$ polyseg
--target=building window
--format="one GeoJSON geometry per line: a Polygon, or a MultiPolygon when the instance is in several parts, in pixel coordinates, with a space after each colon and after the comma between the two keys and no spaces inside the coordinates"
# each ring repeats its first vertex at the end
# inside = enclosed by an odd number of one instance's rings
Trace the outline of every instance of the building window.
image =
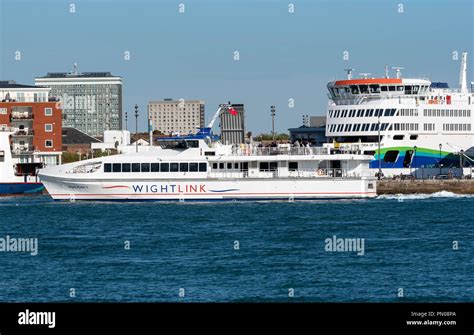
{"type": "Polygon", "coordinates": [[[51,140],[45,140],[45,147],[48,148],[52,148],[53,146],[53,141],[51,140]]]}
{"type": "Polygon", "coordinates": [[[45,132],[52,132],[53,130],[53,125],[51,124],[45,124],[45,132]]]}
{"type": "Polygon", "coordinates": [[[7,114],[7,108],[0,108],[0,114],[7,114]]]}
{"type": "Polygon", "coordinates": [[[52,114],[52,108],[46,108],[44,109],[45,113],[45,116],[52,116],[53,112],[52,114]]]}

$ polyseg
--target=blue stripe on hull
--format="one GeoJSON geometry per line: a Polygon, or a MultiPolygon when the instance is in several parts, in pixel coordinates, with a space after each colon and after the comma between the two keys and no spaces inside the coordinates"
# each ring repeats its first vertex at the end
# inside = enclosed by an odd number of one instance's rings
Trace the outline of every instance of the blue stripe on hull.
{"type": "Polygon", "coordinates": [[[44,187],[41,183],[0,183],[0,195],[13,195],[32,194],[39,193],[43,191],[44,187]]]}

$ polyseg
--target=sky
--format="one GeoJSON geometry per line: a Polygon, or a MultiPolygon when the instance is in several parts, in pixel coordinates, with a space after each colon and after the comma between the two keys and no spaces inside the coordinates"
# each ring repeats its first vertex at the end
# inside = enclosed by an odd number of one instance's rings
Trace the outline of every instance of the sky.
{"type": "Polygon", "coordinates": [[[0,80],[14,80],[22,84],[34,84],[34,78],[50,72],[69,72],[77,62],[79,72],[106,71],[123,78],[123,109],[131,114],[134,104],[140,105],[139,130],[147,129],[147,101],[169,98],[205,100],[207,124],[219,105],[228,101],[246,104],[246,130],[257,134],[271,131],[270,105],[277,107],[275,126],[277,132],[287,132],[288,128],[302,126],[302,115],[325,116],[327,104],[327,82],[347,77],[343,69],[353,68],[356,79],[362,73],[371,73],[372,77],[383,76],[385,65],[404,67],[402,77],[421,77],[449,83],[450,87],[458,87],[460,54],[463,50],[468,52],[468,81],[474,81],[474,0],[286,0],[93,0],[0,0],[0,80]],[[18,50],[22,58],[15,59],[18,50]]]}

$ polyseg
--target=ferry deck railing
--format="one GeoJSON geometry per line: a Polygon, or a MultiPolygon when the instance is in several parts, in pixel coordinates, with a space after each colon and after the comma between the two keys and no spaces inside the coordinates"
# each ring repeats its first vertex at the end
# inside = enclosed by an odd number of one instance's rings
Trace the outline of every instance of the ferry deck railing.
{"type": "Polygon", "coordinates": [[[248,146],[244,147],[240,147],[232,148],[232,155],[241,156],[260,156],[283,155],[327,155],[328,153],[327,148],[319,147],[257,147],[248,146]]]}
{"type": "Polygon", "coordinates": [[[283,173],[276,170],[271,171],[271,170],[256,171],[254,172],[246,170],[242,171],[210,171],[207,175],[211,178],[241,179],[250,178],[259,178],[263,179],[272,178],[355,178],[365,176],[358,172],[340,168],[321,168],[319,169],[301,169],[289,171],[283,173]]]}

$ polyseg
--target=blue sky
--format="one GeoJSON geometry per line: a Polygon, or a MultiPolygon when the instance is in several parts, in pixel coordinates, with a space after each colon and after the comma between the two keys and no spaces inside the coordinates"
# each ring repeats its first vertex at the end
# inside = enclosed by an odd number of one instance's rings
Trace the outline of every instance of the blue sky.
{"type": "Polygon", "coordinates": [[[42,76],[49,72],[69,72],[74,62],[78,63],[80,71],[108,71],[123,77],[124,109],[131,112],[135,103],[141,107],[140,128],[146,129],[146,105],[148,101],[166,98],[203,99],[206,103],[206,124],[210,119],[219,103],[229,101],[246,104],[247,129],[256,133],[271,131],[270,105],[277,105],[276,129],[281,132],[302,125],[302,115],[325,115],[327,103],[326,82],[345,77],[344,68],[356,68],[355,73],[371,72],[373,76],[382,76],[385,65],[405,67],[404,77],[425,76],[434,81],[447,81],[451,87],[458,85],[459,62],[452,59],[452,52],[469,51],[468,80],[474,81],[474,0],[375,0],[343,1],[295,0],[291,1],[249,0],[180,0],[176,1],[114,0],[68,0],[0,0],[0,80],[12,79],[25,84],[33,84],[35,76],[42,76]],[[185,12],[180,14],[177,8],[181,2],[185,5],[185,12]],[[240,61],[234,61],[234,51],[240,51],[240,61]],[[287,12],[289,3],[294,3],[294,13],[287,12]],[[16,50],[21,51],[21,60],[14,59],[16,50]],[[124,60],[125,51],[130,51],[131,60],[124,60]],[[349,51],[349,60],[343,60],[343,51],[349,51]],[[75,5],[76,13],[69,13],[71,2],[75,5]],[[288,107],[288,99],[294,99],[294,108],[288,107]],[[399,4],[403,4],[403,13],[398,12],[399,4]]]}

